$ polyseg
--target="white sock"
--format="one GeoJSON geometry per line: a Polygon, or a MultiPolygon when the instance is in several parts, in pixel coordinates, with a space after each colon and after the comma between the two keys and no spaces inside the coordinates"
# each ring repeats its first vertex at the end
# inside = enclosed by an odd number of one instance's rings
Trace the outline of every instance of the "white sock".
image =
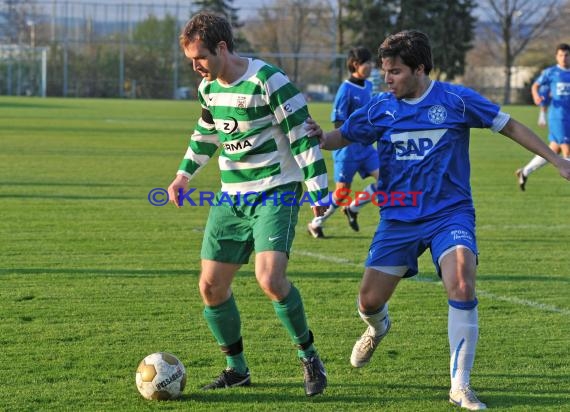
{"type": "Polygon", "coordinates": [[[387,328],[389,316],[388,315],[388,304],[386,303],[374,313],[362,313],[358,308],[358,312],[363,321],[370,326],[375,336],[381,335],[385,333],[387,328]]]}
{"type": "Polygon", "coordinates": [[[353,199],[349,206],[348,206],[351,211],[357,214],[361,207],[372,201],[372,196],[374,195],[372,194],[376,192],[376,183],[372,183],[370,184],[364,188],[363,192],[367,193],[369,197],[365,198],[360,198],[360,197],[353,199]]]}
{"type": "Polygon", "coordinates": [[[326,220],[335,213],[339,206],[336,203],[334,199],[333,198],[330,205],[323,215],[318,217],[314,217],[311,222],[311,224],[314,228],[318,227],[322,227],[322,224],[323,226],[325,220],[326,220]]]}
{"type": "Polygon", "coordinates": [[[545,112],[541,110],[540,109],[538,120],[538,125],[541,126],[545,126],[546,124],[546,119],[545,112]]]}
{"type": "Polygon", "coordinates": [[[524,176],[527,176],[548,163],[545,159],[537,155],[523,168],[522,172],[524,176]]]}
{"type": "Polygon", "coordinates": [[[448,325],[448,334],[450,349],[450,365],[451,389],[454,390],[469,385],[471,370],[473,366],[478,338],[478,322],[477,299],[470,302],[462,302],[449,300],[448,325]]]}

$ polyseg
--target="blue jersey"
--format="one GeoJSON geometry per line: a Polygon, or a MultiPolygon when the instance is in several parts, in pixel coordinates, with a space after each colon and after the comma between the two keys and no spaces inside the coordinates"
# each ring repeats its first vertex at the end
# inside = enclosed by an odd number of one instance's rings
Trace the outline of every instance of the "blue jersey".
{"type": "MultiPolygon", "coordinates": [[[[363,87],[346,79],[340,86],[335,97],[331,118],[331,122],[343,122],[347,120],[350,115],[356,110],[369,102],[372,96],[372,83],[365,79],[363,87]]],[[[367,157],[367,145],[354,144],[341,149],[333,151],[333,158],[335,162],[353,161],[357,162],[367,157]]]]}
{"type": "Polygon", "coordinates": [[[559,120],[563,119],[567,122],[570,122],[570,69],[564,69],[557,65],[545,68],[535,82],[539,84],[539,86],[547,86],[550,90],[550,95],[551,101],[549,105],[548,115],[549,119],[555,119],[559,120]]]}
{"type": "Polygon", "coordinates": [[[461,209],[473,211],[470,181],[469,142],[470,128],[489,128],[494,131],[502,130],[510,116],[500,111],[500,107],[472,90],[462,86],[433,81],[421,98],[397,100],[391,92],[375,95],[367,105],[353,113],[340,129],[343,137],[351,141],[369,144],[376,142],[379,155],[380,171],[378,190],[384,193],[381,210],[381,218],[410,222],[428,219],[461,209]],[[402,202],[403,193],[406,197],[402,202]]]}

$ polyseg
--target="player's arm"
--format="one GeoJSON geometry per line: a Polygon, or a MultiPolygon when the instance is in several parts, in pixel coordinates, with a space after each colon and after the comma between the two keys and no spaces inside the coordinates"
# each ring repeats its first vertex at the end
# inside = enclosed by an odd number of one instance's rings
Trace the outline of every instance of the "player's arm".
{"type": "Polygon", "coordinates": [[[531,94],[535,105],[540,105],[545,98],[545,96],[541,95],[540,91],[540,87],[544,85],[550,84],[551,71],[548,67],[547,69],[543,70],[536,80],[532,83],[531,88],[531,94]]]}
{"type": "Polygon", "coordinates": [[[319,139],[307,135],[303,122],[293,129],[289,135],[291,145],[291,149],[294,159],[299,166],[303,174],[304,181],[313,205],[312,209],[315,216],[321,216],[326,211],[327,207],[318,205],[319,201],[325,199],[328,194],[328,178],[326,165],[319,144],[319,139]]]}
{"type": "Polygon", "coordinates": [[[350,108],[349,105],[350,99],[350,95],[346,83],[343,82],[336,93],[335,100],[333,104],[333,109],[331,113],[331,119],[334,125],[335,129],[339,129],[348,117],[350,108]]]}
{"type": "Polygon", "coordinates": [[[539,83],[535,82],[534,81],[531,87],[531,92],[535,105],[540,105],[543,99],[543,98],[539,93],[539,87],[540,87],[539,83]]]}
{"type": "Polygon", "coordinates": [[[552,151],[539,137],[526,126],[514,119],[510,118],[503,128],[498,132],[513,140],[530,151],[542,157],[552,164],[558,169],[561,176],[570,181],[570,161],[565,160],[552,151]]]}
{"type": "Polygon", "coordinates": [[[305,126],[309,136],[319,138],[320,148],[327,150],[334,150],[339,149],[346,146],[352,142],[343,137],[340,129],[336,129],[330,132],[326,133],[322,130],[318,123],[316,123],[312,118],[306,119],[305,126]]]}
{"type": "Polygon", "coordinates": [[[189,145],[184,157],[180,164],[175,178],[168,188],[169,200],[179,208],[179,194],[181,189],[185,191],[188,187],[189,182],[208,162],[217,150],[219,143],[214,121],[211,114],[208,109],[203,107],[202,114],[194,131],[190,138],[189,145]]]}
{"type": "Polygon", "coordinates": [[[327,133],[323,132],[320,137],[321,147],[326,150],[334,150],[339,149],[348,145],[352,142],[343,137],[340,129],[336,129],[327,133]]]}
{"type": "MultiPolygon", "coordinates": [[[[328,207],[319,205],[318,202],[325,199],[328,193],[328,178],[326,166],[317,138],[307,136],[304,132],[303,135],[295,140],[291,145],[291,150],[295,160],[302,171],[305,184],[312,202],[312,209],[315,216],[322,216],[328,207]]],[[[299,129],[304,131],[303,123],[299,129]]]]}
{"type": "MultiPolygon", "coordinates": [[[[264,85],[268,102],[283,133],[288,139],[292,156],[301,170],[309,196],[313,205],[326,198],[328,194],[328,179],[326,165],[319,146],[319,142],[317,138],[309,136],[305,127],[305,122],[309,117],[307,103],[303,96],[282,72],[276,71],[269,76],[264,85]]],[[[313,213],[317,216],[324,213],[325,208],[321,206],[313,206],[313,213]]]]}

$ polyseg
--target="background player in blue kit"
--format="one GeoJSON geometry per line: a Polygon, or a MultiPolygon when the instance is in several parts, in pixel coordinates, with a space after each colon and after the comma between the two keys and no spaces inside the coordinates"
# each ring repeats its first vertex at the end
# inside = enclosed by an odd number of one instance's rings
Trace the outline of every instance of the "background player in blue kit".
{"type": "MultiPolygon", "coordinates": [[[[349,190],[353,179],[357,172],[363,178],[370,176],[374,178],[374,182],[368,185],[362,190],[369,195],[356,199],[354,195],[350,204],[343,207],[343,211],[347,218],[350,226],[354,231],[359,231],[359,226],[357,220],[357,215],[360,208],[372,200],[372,196],[375,191],[379,172],[378,157],[374,146],[366,144],[354,144],[333,152],[334,168],[334,176],[336,185],[331,204],[323,216],[315,217],[307,226],[309,233],[316,238],[324,237],[323,226],[325,220],[332,216],[339,206],[336,191],[340,189],[349,190]]],[[[347,67],[351,76],[341,84],[336,94],[331,115],[331,119],[336,129],[340,127],[355,110],[368,103],[373,94],[373,84],[366,79],[370,76],[373,64],[371,51],[363,47],[355,47],[349,51],[347,59],[347,67]]]]}
{"type": "Polygon", "coordinates": [[[380,209],[381,220],[371,243],[359,294],[358,311],[367,328],[352,350],[351,365],[361,368],[369,362],[376,348],[391,326],[387,303],[402,278],[416,275],[418,271],[418,257],[429,247],[433,262],[447,292],[451,387],[449,397],[450,403],[472,410],[486,409],[486,405],[479,400],[470,386],[470,374],[473,367],[478,336],[478,316],[475,283],[478,250],[475,235],[475,212],[471,195],[469,149],[470,128],[487,128],[506,136],[553,164],[564,178],[570,180],[570,163],[558,156],[532,131],[499,109],[501,108],[467,87],[431,80],[429,74],[432,68],[431,48],[428,37],[419,31],[411,30],[391,35],[382,43],[378,51],[389,92],[374,96],[368,104],[352,114],[341,128],[325,134],[315,122],[310,120],[311,135],[319,135],[323,149],[333,150],[355,142],[366,144],[377,142],[380,164],[379,190],[388,193],[421,191],[415,202],[387,204],[380,209]]]}
{"type": "MultiPolygon", "coordinates": [[[[535,105],[544,105],[546,97],[545,94],[540,92],[545,88],[550,91],[550,101],[548,105],[548,110],[549,146],[556,153],[560,153],[565,159],[570,160],[570,45],[563,43],[557,46],[556,53],[556,59],[557,65],[552,66],[545,69],[536,80],[531,87],[531,91],[535,105]]],[[[526,165],[515,172],[520,189],[524,192],[528,176],[532,173],[546,164],[547,160],[537,155],[526,165]]]]}

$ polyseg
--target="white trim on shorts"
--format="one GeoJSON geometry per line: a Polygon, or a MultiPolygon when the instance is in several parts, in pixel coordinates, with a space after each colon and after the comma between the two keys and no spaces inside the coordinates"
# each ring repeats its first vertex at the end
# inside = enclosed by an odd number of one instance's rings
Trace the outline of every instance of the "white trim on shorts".
{"type": "Polygon", "coordinates": [[[405,265],[401,266],[368,266],[366,267],[389,275],[396,276],[402,278],[408,271],[408,266],[405,265]]]}
{"type": "MultiPolygon", "coordinates": [[[[396,276],[401,278],[408,272],[409,266],[403,265],[401,266],[368,266],[368,268],[387,274],[392,276],[396,276]]],[[[438,259],[438,264],[441,268],[441,262],[444,257],[450,253],[460,248],[464,248],[470,250],[472,250],[468,246],[464,245],[454,245],[447,249],[442,253],[438,259]]]]}
{"type": "Polygon", "coordinates": [[[438,259],[438,264],[440,267],[441,269],[441,262],[444,257],[455,250],[460,248],[464,248],[469,250],[472,251],[468,246],[464,245],[454,245],[447,249],[443,252],[442,253],[438,259]]]}

